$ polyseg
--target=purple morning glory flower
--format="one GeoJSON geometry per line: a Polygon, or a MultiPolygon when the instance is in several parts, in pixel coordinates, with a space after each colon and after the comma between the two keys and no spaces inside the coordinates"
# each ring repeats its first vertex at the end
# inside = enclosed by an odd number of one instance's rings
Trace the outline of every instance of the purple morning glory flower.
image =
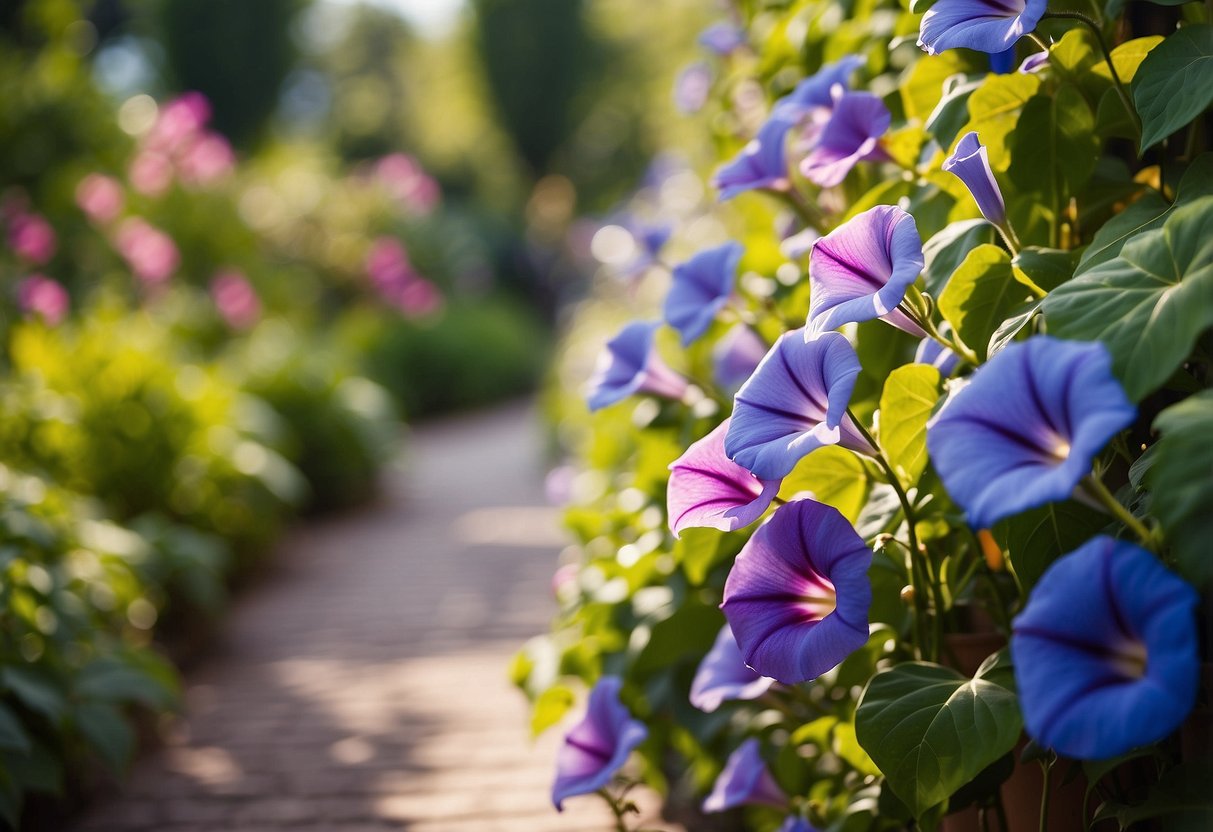
{"type": "Polygon", "coordinates": [[[920,341],[915,354],[914,363],[926,364],[934,367],[939,370],[942,377],[950,377],[960,362],[960,357],[954,352],[934,339],[926,336],[920,341]]]}
{"type": "Polygon", "coordinates": [[[645,393],[672,399],[680,399],[688,389],[687,381],[667,366],[654,347],[654,336],[661,323],[654,321],[635,321],[624,327],[606,346],[599,356],[597,366],[587,386],[587,403],[592,411],[614,404],[634,394],[645,393]]]}
{"type": "Polygon", "coordinates": [[[1027,341],[1009,345],[973,374],[970,383],[952,396],[928,426],[927,443],[931,458],[950,495],[966,510],[971,527],[988,528],[998,520],[1047,503],[1067,499],[1091,468],[1094,457],[1114,435],[1133,422],[1136,412],[1111,370],[1111,358],[1105,346],[1097,342],[1069,342],[1046,336],[1035,336],[1027,341]]]}
{"type": "Polygon", "coordinates": [[[1025,609],[1014,621],[1011,647],[1018,690],[1028,734],[1039,743],[1071,758],[1106,759],[1166,737],[1180,725],[1196,701],[1199,667],[1195,612],[1200,599],[1195,590],[1136,544],[1100,536],[1050,565],[1033,591],[1025,609]]]}
{"type": "Polygon", "coordinates": [[[586,717],[569,731],[557,755],[555,780],[551,797],[558,811],[563,811],[562,802],[569,797],[594,792],[606,786],[626,761],[631,751],[647,737],[647,727],[632,717],[620,700],[621,678],[604,675],[590,692],[586,717]]]}
{"type": "Polygon", "coordinates": [[[931,55],[950,49],[962,47],[993,54],[1002,52],[1012,47],[1020,37],[1034,30],[1046,10],[1047,0],[939,0],[922,16],[918,46],[931,55]]]}
{"type": "Polygon", "coordinates": [[[700,61],[688,65],[680,71],[675,81],[673,92],[673,99],[676,107],[681,113],[689,115],[699,112],[707,102],[709,97],[713,78],[711,68],[705,63],[700,61]]]}
{"type": "Polygon", "coordinates": [[[791,122],[780,118],[770,118],[759,130],[757,134],[735,158],[717,170],[712,179],[713,186],[720,191],[719,199],[724,201],[746,191],[755,189],[786,190],[789,184],[785,148],[786,135],[792,126],[791,122]]]}
{"type": "Polygon", "coordinates": [[[942,163],[942,169],[955,175],[963,182],[972,195],[985,219],[995,226],[1004,227],[1006,220],[1005,203],[990,166],[987,149],[979,140],[976,131],[970,131],[959,140],[953,153],[942,163]]]}
{"type": "Polygon", "coordinates": [[[922,242],[913,217],[896,206],[880,205],[859,214],[817,242],[809,255],[810,303],[805,335],[810,338],[848,323],[870,320],[879,317],[898,328],[918,336],[927,334],[899,306],[908,287],[914,283],[924,266],[922,242]]]}
{"type": "Polygon", "coordinates": [[[760,753],[759,741],[754,737],[743,742],[729,757],[723,770],[715,782],[712,792],[704,801],[702,809],[705,813],[714,813],[749,804],[762,804],[782,808],[787,807],[787,796],[771,776],[760,753]]]}
{"type": "Polygon", "coordinates": [[[1049,53],[1043,50],[1031,54],[1021,63],[1017,71],[1022,74],[1027,74],[1039,71],[1049,65],[1049,53]]]}
{"type": "Polygon", "coordinates": [[[725,583],[723,609],[747,665],[759,673],[789,685],[813,679],[833,668],[868,641],[868,612],[872,595],[867,573],[873,554],[849,523],[835,508],[805,498],[781,506],[767,523],[757,530],[739,554],[725,583]]]}
{"type": "Polygon", "coordinates": [[[726,419],[706,436],[691,445],[682,456],[668,466],[671,472],[667,492],[667,512],[670,527],[676,538],[687,527],[708,527],[730,532],[748,525],[761,516],[777,494],[780,486],[780,480],[760,480],[725,455],[724,444],[730,420],[726,419]]]}
{"type": "Polygon", "coordinates": [[[733,326],[714,346],[712,354],[715,380],[717,384],[731,395],[750,377],[767,352],[768,346],[758,334],[747,325],[739,323],[733,326]]]}
{"type": "Polygon", "coordinates": [[[801,458],[823,445],[835,444],[873,456],[875,451],[860,433],[846,412],[860,366],[855,350],[841,333],[825,333],[806,343],[802,329],[785,333],[768,352],[753,374],[735,396],[733,413],[725,442],[727,456],[761,479],[774,480],[787,476],[801,458]]]}
{"type": "Polygon", "coordinates": [[[795,123],[813,110],[822,108],[831,109],[834,105],[832,90],[837,86],[847,87],[850,76],[865,62],[861,56],[850,55],[830,64],[824,65],[817,73],[800,81],[792,91],[777,102],[772,112],[772,117],[795,123]]]}
{"type": "Polygon", "coordinates": [[[797,815],[791,815],[786,818],[777,831],[778,832],[819,832],[805,819],[797,815]]]}
{"type": "Polygon", "coordinates": [[[704,48],[720,56],[726,56],[742,46],[745,42],[744,32],[737,27],[729,23],[721,21],[711,25],[701,32],[697,39],[697,43],[704,48]]]}
{"type": "Polygon", "coordinates": [[[760,675],[746,665],[730,628],[727,623],[721,630],[712,648],[700,664],[692,683],[690,693],[690,703],[703,712],[715,712],[724,701],[757,699],[765,694],[775,680],[760,675]]]}
{"type": "Polygon", "coordinates": [[[833,91],[834,98],[833,111],[817,138],[814,147],[801,163],[801,172],[812,182],[822,187],[830,187],[840,184],[857,163],[867,159],[886,158],[878,143],[890,125],[892,115],[880,98],[868,92],[851,92],[836,86],[833,91]]]}
{"type": "Polygon", "coordinates": [[[1014,45],[1000,52],[989,54],[990,72],[997,74],[1009,74],[1015,67],[1016,52],[1014,45]]]}
{"type": "Polygon", "coordinates": [[[674,267],[672,271],[673,282],[665,301],[663,311],[666,322],[679,331],[683,347],[688,346],[706,331],[719,312],[728,302],[733,292],[738,265],[745,249],[739,243],[729,242],[720,246],[699,252],[687,261],[674,267]]]}

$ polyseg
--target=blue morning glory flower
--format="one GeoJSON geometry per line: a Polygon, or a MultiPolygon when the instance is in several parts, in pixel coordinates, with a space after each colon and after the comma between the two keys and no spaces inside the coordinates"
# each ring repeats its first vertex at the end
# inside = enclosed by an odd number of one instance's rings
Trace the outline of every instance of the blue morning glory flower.
{"type": "Polygon", "coordinates": [[[1091,469],[1093,459],[1114,435],[1133,422],[1136,410],[1111,372],[1111,358],[1105,346],[1097,342],[1071,342],[1038,335],[1027,341],[1009,345],[973,374],[969,383],[950,398],[928,426],[927,443],[931,459],[951,497],[966,510],[971,527],[988,528],[998,520],[1047,503],[1066,499],[1091,469]]]}
{"type": "Polygon", "coordinates": [[[972,195],[985,219],[995,226],[1004,227],[1006,222],[1005,202],[989,163],[987,149],[979,140],[976,131],[970,131],[958,140],[954,152],[942,163],[942,169],[955,175],[963,182],[972,195]]]}
{"type": "Polygon", "coordinates": [[[745,42],[744,32],[736,26],[722,21],[711,25],[702,31],[697,38],[698,44],[708,50],[720,56],[726,56],[742,46],[745,42]]]}
{"type": "Polygon", "coordinates": [[[925,12],[921,21],[918,45],[931,55],[950,49],[961,47],[994,54],[1003,52],[1012,47],[1020,37],[1033,31],[1046,10],[1047,0],[939,0],[925,12]]]}
{"type": "Polygon", "coordinates": [[[960,357],[950,349],[931,337],[925,337],[919,342],[914,359],[914,363],[926,364],[934,367],[940,371],[941,376],[945,378],[951,376],[960,362],[960,357]]]}
{"type": "Polygon", "coordinates": [[[807,179],[822,187],[830,187],[840,184],[859,161],[886,158],[878,142],[891,124],[891,114],[881,99],[870,92],[851,92],[836,86],[833,91],[834,100],[832,113],[817,137],[813,148],[801,163],[800,170],[807,179]]]}
{"type": "Polygon", "coordinates": [[[789,184],[785,148],[785,139],[793,123],[779,118],[770,118],[759,130],[757,134],[734,159],[718,169],[713,176],[712,185],[720,191],[719,200],[728,200],[743,192],[756,189],[786,190],[789,184]]]}
{"type": "Polygon", "coordinates": [[[587,385],[587,403],[592,412],[623,400],[634,394],[645,393],[676,400],[684,395],[688,386],[687,381],[667,366],[654,347],[654,335],[662,323],[655,321],[635,321],[625,326],[606,346],[599,356],[596,368],[587,385]]]}
{"type": "Polygon", "coordinates": [[[1016,54],[1015,46],[1012,46],[1001,52],[989,54],[990,72],[997,74],[1009,74],[1016,66],[1015,60],[1016,54]]]}
{"type": "Polygon", "coordinates": [[[855,350],[841,333],[827,332],[806,343],[802,329],[785,333],[769,351],[750,378],[737,393],[725,445],[728,457],[761,479],[778,480],[788,475],[799,460],[822,445],[835,444],[873,456],[875,451],[859,432],[846,412],[860,366],[855,350]]]}
{"type": "Polygon", "coordinates": [[[631,751],[647,738],[647,727],[632,717],[620,700],[621,678],[604,675],[591,690],[585,718],[570,730],[557,754],[556,769],[552,798],[557,810],[563,811],[563,800],[573,796],[592,793],[606,786],[626,761],[631,751]]]}
{"type": "Polygon", "coordinates": [[[872,594],[867,572],[873,554],[849,523],[835,508],[804,498],[779,507],[768,523],[760,527],[741,550],[725,583],[722,607],[746,663],[758,673],[789,685],[813,679],[832,669],[867,642],[869,634],[868,615],[872,594]]]}
{"type": "Polygon", "coordinates": [[[743,246],[736,242],[729,242],[720,246],[702,251],[672,269],[672,284],[665,301],[663,311],[665,320],[680,333],[682,345],[687,346],[701,336],[728,302],[733,292],[738,266],[744,251],[743,246]]]}
{"type": "Polygon", "coordinates": [[[919,336],[927,334],[899,306],[908,287],[915,282],[924,266],[922,242],[913,217],[897,206],[881,205],[857,215],[814,244],[809,260],[810,302],[805,334],[809,339],[822,332],[836,329],[846,323],[870,320],[879,317],[900,329],[919,336]]]}
{"type": "Polygon", "coordinates": [[[737,323],[714,345],[712,354],[715,382],[732,396],[752,374],[767,352],[768,346],[758,334],[746,324],[737,323]]]}
{"type": "Polygon", "coordinates": [[[1040,71],[1049,65],[1049,53],[1043,50],[1031,54],[1021,63],[1017,71],[1022,74],[1027,74],[1040,71]]]}
{"type": "Polygon", "coordinates": [[[798,815],[790,815],[784,821],[776,832],[820,832],[816,828],[811,825],[807,820],[798,815]]]}
{"type": "Polygon", "coordinates": [[[1018,690],[1028,734],[1039,743],[1071,758],[1106,759],[1165,738],[1179,726],[1195,703],[1199,679],[1199,655],[1195,612],[1200,598],[1194,589],[1136,544],[1100,536],[1053,563],[1036,585],[1023,612],[1014,620],[1011,647],[1018,690]]]}
{"type": "Polygon", "coordinates": [[[800,81],[793,90],[778,101],[772,111],[772,118],[779,118],[794,124],[814,109],[834,107],[832,92],[835,86],[840,85],[844,88],[848,86],[850,76],[865,62],[861,56],[851,55],[832,63],[824,65],[817,73],[800,81]]]}
{"type": "Polygon", "coordinates": [[[690,700],[692,705],[705,712],[715,712],[724,701],[757,699],[767,692],[775,680],[760,675],[746,665],[730,627],[726,624],[721,630],[713,646],[699,666],[690,688],[690,700]]]}
{"type": "Polygon", "coordinates": [[[732,808],[750,804],[762,804],[784,809],[787,804],[787,796],[774,780],[761,756],[759,742],[755,737],[745,740],[729,757],[723,770],[716,780],[711,793],[703,803],[702,810],[706,813],[722,812],[732,808]]]}
{"type": "Polygon", "coordinates": [[[670,529],[677,539],[686,527],[707,527],[729,532],[748,525],[762,515],[779,492],[780,480],[760,480],[725,455],[724,444],[730,421],[726,419],[706,436],[692,444],[681,457],[669,465],[671,473],[667,490],[667,512],[670,529]]]}

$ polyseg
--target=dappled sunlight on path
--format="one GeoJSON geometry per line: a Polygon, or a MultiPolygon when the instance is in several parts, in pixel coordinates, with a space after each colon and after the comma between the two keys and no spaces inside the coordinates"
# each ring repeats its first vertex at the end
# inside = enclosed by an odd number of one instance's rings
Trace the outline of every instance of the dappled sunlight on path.
{"type": "Polygon", "coordinates": [[[188,676],[185,712],[165,748],[141,762],[123,793],[102,802],[75,827],[75,832],[314,830],[449,832],[546,832],[611,829],[608,814],[594,799],[571,800],[559,816],[548,802],[557,733],[532,746],[528,738],[525,700],[506,679],[510,656],[527,637],[545,630],[554,608],[548,589],[560,542],[557,513],[543,505],[538,430],[530,410],[517,406],[417,430],[410,439],[404,473],[394,474],[377,506],[302,528],[283,545],[274,574],[239,600],[209,661],[188,676]]]}

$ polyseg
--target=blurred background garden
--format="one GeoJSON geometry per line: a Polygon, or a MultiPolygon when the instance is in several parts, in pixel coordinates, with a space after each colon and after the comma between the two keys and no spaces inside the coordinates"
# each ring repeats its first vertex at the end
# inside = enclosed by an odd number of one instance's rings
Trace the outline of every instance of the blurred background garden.
{"type": "MultiPolygon", "coordinates": [[[[656,229],[645,224],[654,215],[692,217],[710,197],[688,158],[663,155],[662,148],[708,146],[708,134],[679,116],[702,105],[710,78],[695,36],[718,11],[710,2],[617,0],[0,0],[0,344],[0,819],[14,827],[69,815],[106,776],[121,777],[152,733],[156,715],[179,707],[179,666],[199,648],[291,523],[373,500],[384,466],[409,464],[407,424],[414,425],[532,393],[547,373],[583,372],[585,356],[569,355],[552,371],[551,349],[562,326],[584,327],[588,345],[617,324],[610,297],[628,298],[656,229]],[[596,287],[604,297],[589,316],[576,305],[596,287]]],[[[547,397],[558,446],[584,435],[584,409],[572,390],[547,397]]],[[[706,219],[689,240],[717,234],[706,219]]]]}

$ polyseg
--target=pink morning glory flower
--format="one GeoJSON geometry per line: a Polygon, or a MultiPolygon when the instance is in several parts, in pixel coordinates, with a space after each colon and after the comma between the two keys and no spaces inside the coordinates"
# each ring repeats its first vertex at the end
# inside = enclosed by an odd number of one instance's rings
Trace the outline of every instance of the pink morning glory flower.
{"type": "Polygon", "coordinates": [[[725,584],[723,609],[747,665],[759,673],[789,685],[813,679],[830,670],[866,643],[869,634],[868,613],[872,595],[867,573],[873,554],[849,523],[835,508],[805,498],[780,507],[768,522],[753,535],[738,556],[725,584]]]}
{"type": "Polygon", "coordinates": [[[677,538],[687,527],[708,527],[730,532],[750,524],[760,517],[778,493],[780,480],[760,480],[725,455],[725,439],[730,420],[726,419],[706,436],[692,444],[681,457],[668,467],[671,472],[667,492],[667,510],[670,529],[677,538]]]}

